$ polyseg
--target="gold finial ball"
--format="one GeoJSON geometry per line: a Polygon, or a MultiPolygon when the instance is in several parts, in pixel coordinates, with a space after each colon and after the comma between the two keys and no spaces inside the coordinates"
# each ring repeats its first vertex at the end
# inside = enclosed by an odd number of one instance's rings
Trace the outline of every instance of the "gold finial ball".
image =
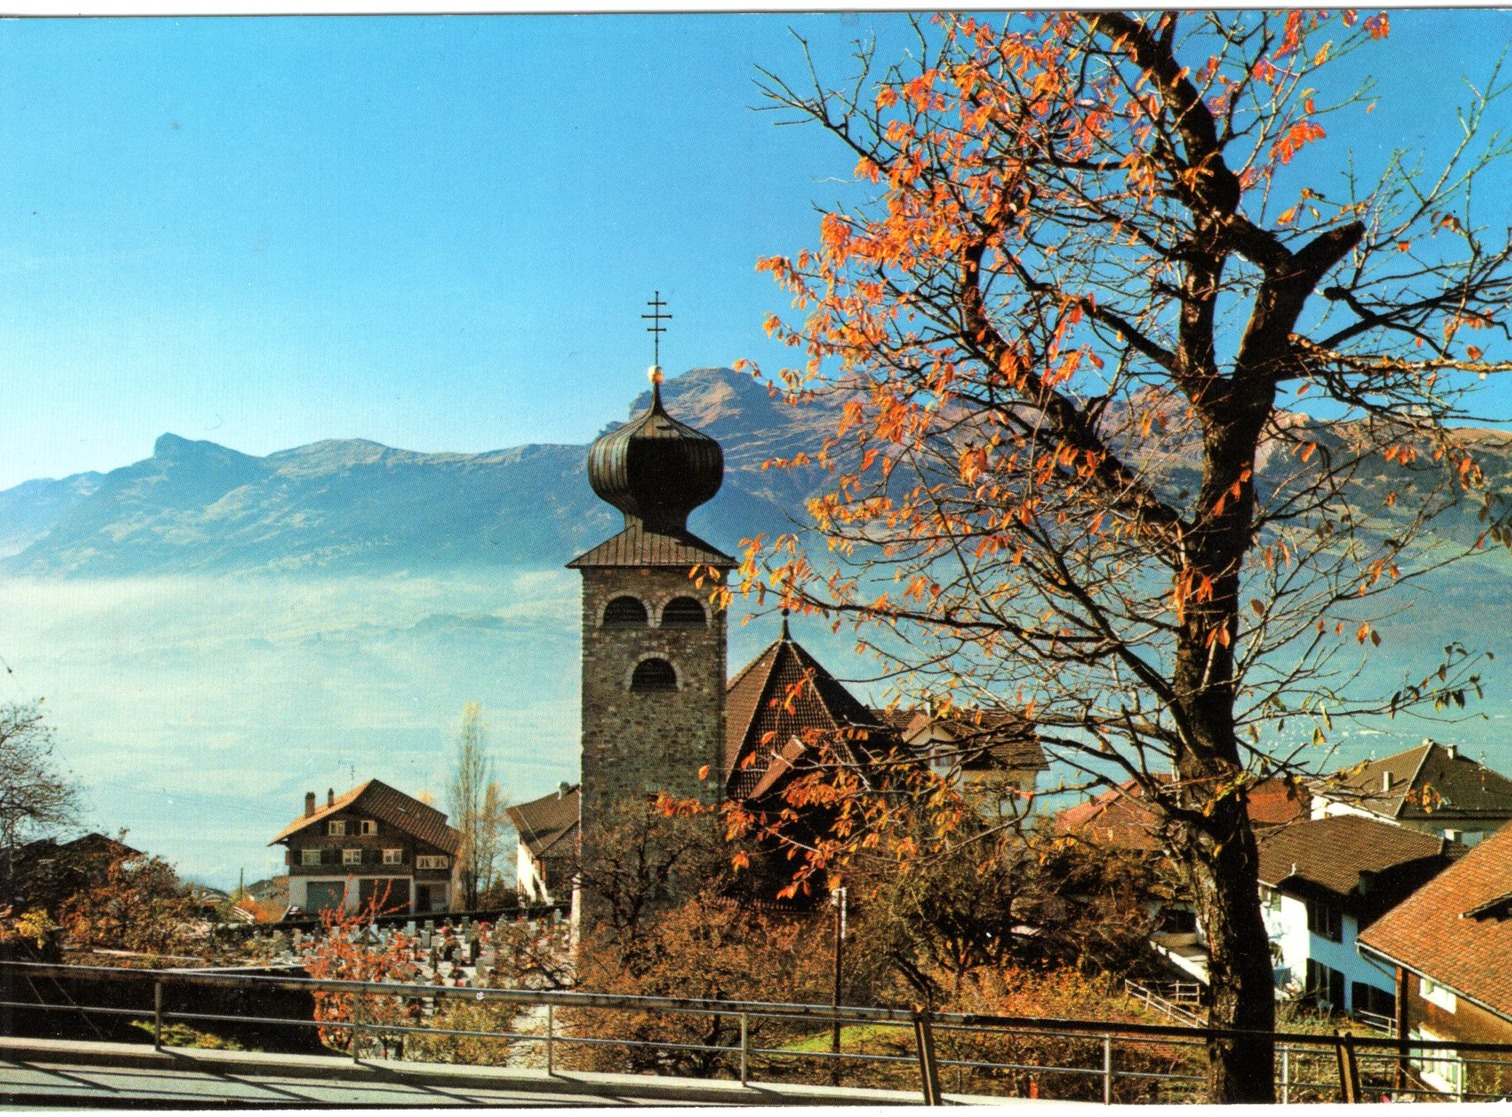
{"type": "Polygon", "coordinates": [[[664,380],[664,376],[661,367],[657,365],[652,365],[648,371],[648,377],[651,383],[656,386],[660,386],[664,380]]]}

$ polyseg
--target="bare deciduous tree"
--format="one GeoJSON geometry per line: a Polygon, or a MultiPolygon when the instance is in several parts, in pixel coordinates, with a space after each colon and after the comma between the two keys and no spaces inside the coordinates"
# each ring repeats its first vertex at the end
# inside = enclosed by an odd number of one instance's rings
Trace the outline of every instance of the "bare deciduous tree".
{"type": "Polygon", "coordinates": [[[38,703],[0,705],[0,847],[9,848],[42,831],[68,826],[75,821],[78,809],[78,793],[75,785],[60,769],[53,753],[53,736],[38,703]]]}
{"type": "MultiPolygon", "coordinates": [[[[1258,901],[1256,844],[1246,811],[1247,789],[1263,777],[1299,775],[1299,749],[1278,745],[1277,723],[1314,720],[1320,738],[1337,716],[1463,701],[1476,684],[1474,658],[1452,647],[1446,665],[1390,695],[1361,697],[1340,662],[1378,640],[1373,601],[1454,556],[1428,524],[1484,496],[1475,435],[1464,432],[1467,391],[1494,369],[1483,352],[1505,336],[1512,256],[1505,229],[1478,225],[1472,185],[1508,145],[1479,129],[1498,83],[1475,92],[1445,169],[1427,175],[1404,153],[1374,182],[1322,179],[1323,119],[1367,108],[1353,92],[1325,98],[1329,64],[1387,34],[1387,17],[1227,10],[1200,14],[1054,13],[923,25],[911,59],[884,66],[863,51],[864,73],[841,90],[768,78],[772,107],[825,128],[853,151],[872,200],[823,213],[819,248],[762,263],[793,295],[799,320],[768,327],[806,355],[805,367],[783,373],[794,398],[843,393],[842,425],[816,459],[836,470],[832,486],[810,508],[835,566],[821,567],[794,538],[754,543],[743,568],[746,588],[777,589],[787,605],[883,623],[896,639],[887,649],[936,706],[1021,707],[1056,758],[1107,785],[1134,779],[1185,867],[1209,942],[1214,1025],[1267,1031],[1275,1020],[1270,955],[1258,901]],[[1317,418],[1283,407],[1310,391],[1317,418]]],[[[1272,1101],[1272,1047],[1257,1040],[1211,1044],[1209,1096],[1215,1101],[1272,1101]]],[[[1493,507],[1457,550],[1507,534],[1493,507]]]]}

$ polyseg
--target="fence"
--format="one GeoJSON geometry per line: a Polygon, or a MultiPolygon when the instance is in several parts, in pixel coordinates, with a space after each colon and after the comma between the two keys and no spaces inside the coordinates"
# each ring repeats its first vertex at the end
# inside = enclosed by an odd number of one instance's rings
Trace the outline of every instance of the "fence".
{"type": "MultiPolygon", "coordinates": [[[[166,993],[218,989],[279,990],[338,999],[348,1010],[336,1019],[257,1018],[259,1024],[342,1033],[353,1059],[381,1058],[384,1051],[414,1036],[502,1045],[497,1063],[511,1050],[532,1049],[552,1074],[586,1051],[657,1049],[706,1056],[711,1077],[737,1078],[742,1084],[829,1080],[831,1067],[842,1067],[848,1086],[913,1084],[927,1102],[939,1102],[945,1085],[958,1093],[1103,1101],[1202,1101],[1203,1053],[1211,1039],[1254,1039],[1254,1034],[1193,1027],[924,1012],[897,1008],[841,1007],[339,981],[172,970],[142,970],[0,962],[0,1009],[128,1016],[149,1026],[159,1048],[171,1024],[247,1023],[247,1016],[168,1009],[166,993]],[[78,988],[100,988],[102,983],[135,983],[143,1007],[16,1000],[18,987],[41,988],[38,977],[78,988]],[[421,1003],[496,1007],[509,1022],[502,1028],[425,1026],[403,1009],[421,1003]],[[702,1028],[703,1039],[639,1038],[602,1025],[628,1014],[641,1021],[691,1018],[718,1026],[702,1028]],[[830,1051],[830,1028],[838,1021],[850,1035],[849,1050],[830,1051]],[[529,1013],[544,1014],[544,1030],[522,1031],[518,1022],[529,1013]],[[804,1033],[816,1042],[773,1042],[762,1035],[788,1036],[804,1033]]],[[[1455,1066],[1493,1070],[1497,1089],[1456,1093],[1458,1101],[1505,1096],[1502,1075],[1512,1090],[1512,1045],[1409,1041],[1354,1036],[1275,1033],[1278,1101],[1286,1102],[1446,1096],[1426,1087],[1411,1063],[1455,1066]]]]}

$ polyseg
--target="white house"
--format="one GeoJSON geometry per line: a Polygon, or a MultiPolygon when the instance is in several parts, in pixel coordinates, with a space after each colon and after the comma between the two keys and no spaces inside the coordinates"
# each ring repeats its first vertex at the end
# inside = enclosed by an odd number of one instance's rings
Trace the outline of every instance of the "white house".
{"type": "Polygon", "coordinates": [[[1443,838],[1350,813],[1296,822],[1263,835],[1260,841],[1260,877],[1278,990],[1341,1012],[1392,1019],[1395,1003],[1395,975],[1392,968],[1360,954],[1356,936],[1463,854],[1466,848],[1443,838]]]}

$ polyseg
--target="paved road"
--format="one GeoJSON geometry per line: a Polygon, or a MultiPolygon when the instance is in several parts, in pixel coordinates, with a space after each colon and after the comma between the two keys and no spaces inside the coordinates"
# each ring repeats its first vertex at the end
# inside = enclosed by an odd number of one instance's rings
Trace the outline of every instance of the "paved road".
{"type": "Polygon", "coordinates": [[[0,1109],[35,1109],[43,1106],[212,1108],[217,1107],[436,1107],[458,1105],[532,1107],[821,1104],[828,1105],[919,1104],[920,1096],[913,1092],[794,1086],[740,1086],[737,1082],[681,1080],[640,1076],[577,1073],[548,1075],[543,1071],[401,1062],[356,1063],[330,1056],[287,1056],[243,1052],[173,1049],[157,1052],[143,1045],[0,1038],[0,1109]]]}

